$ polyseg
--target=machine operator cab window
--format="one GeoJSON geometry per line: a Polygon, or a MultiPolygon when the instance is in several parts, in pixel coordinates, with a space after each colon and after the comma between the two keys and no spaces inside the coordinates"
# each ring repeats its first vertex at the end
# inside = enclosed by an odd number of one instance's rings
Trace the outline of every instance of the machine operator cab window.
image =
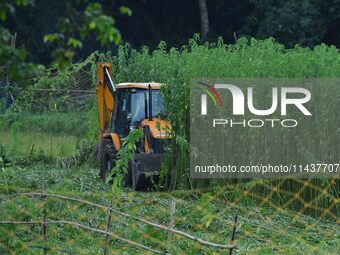
{"type": "MultiPolygon", "coordinates": [[[[149,108],[149,95],[148,90],[142,89],[132,89],[131,92],[131,111],[132,117],[131,126],[134,127],[141,121],[148,118],[149,108]]],[[[157,117],[162,113],[163,109],[162,99],[159,90],[152,90],[152,117],[157,117]]]]}
{"type": "MultiPolygon", "coordinates": [[[[149,89],[143,89],[129,88],[127,89],[121,89],[118,94],[120,105],[118,105],[117,114],[117,120],[122,120],[117,123],[116,129],[119,134],[129,133],[129,132],[137,127],[140,121],[148,118],[149,110],[149,89]],[[127,119],[131,118],[131,120],[127,119]]],[[[152,90],[152,118],[159,117],[163,111],[163,104],[161,95],[159,90],[152,90]]]]}

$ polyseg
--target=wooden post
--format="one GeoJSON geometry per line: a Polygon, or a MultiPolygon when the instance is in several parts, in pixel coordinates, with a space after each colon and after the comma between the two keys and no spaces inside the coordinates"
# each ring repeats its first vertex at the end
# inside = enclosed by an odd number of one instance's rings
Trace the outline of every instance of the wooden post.
{"type": "MultiPolygon", "coordinates": [[[[174,228],[174,216],[176,208],[176,201],[177,200],[173,199],[171,204],[170,215],[169,228],[172,229],[174,228]]],[[[170,231],[168,231],[167,247],[169,247],[166,249],[170,249],[169,248],[171,242],[172,236],[173,233],[170,231]]]]}
{"type": "MultiPolygon", "coordinates": [[[[10,67],[8,64],[7,69],[6,75],[5,92],[5,96],[4,100],[3,113],[7,112],[6,111],[6,108],[8,100],[8,98],[10,94],[9,89],[10,91],[10,77],[9,70],[10,72],[10,67]]],[[[15,49],[16,40],[17,36],[17,34],[15,31],[14,35],[11,36],[11,42],[10,47],[13,49],[15,49]]]]}
{"type": "Polygon", "coordinates": [[[28,159],[30,159],[33,153],[34,149],[34,144],[32,144],[31,148],[28,159]]]}
{"type": "Polygon", "coordinates": [[[42,224],[42,232],[44,243],[43,254],[46,255],[48,250],[47,239],[47,213],[45,208],[44,207],[43,214],[44,214],[43,218],[44,224],[42,224]]]}
{"type": "MultiPolygon", "coordinates": [[[[234,217],[233,223],[233,227],[231,239],[231,243],[229,244],[234,245],[235,245],[236,230],[238,217],[236,214],[234,217]]],[[[230,248],[229,251],[229,255],[232,255],[233,249],[234,248],[230,248]]]]}
{"type": "MultiPolygon", "coordinates": [[[[111,208],[113,207],[114,199],[113,194],[112,197],[109,209],[108,210],[108,218],[107,227],[106,231],[109,232],[110,232],[111,225],[112,219],[112,215],[111,208]]],[[[104,248],[104,255],[107,255],[108,253],[108,245],[110,240],[110,236],[107,234],[106,233],[104,248]]]]}
{"type": "Polygon", "coordinates": [[[206,41],[209,30],[209,20],[208,13],[207,4],[206,0],[198,0],[200,14],[201,26],[201,41],[204,43],[206,41]]]}
{"type": "Polygon", "coordinates": [[[236,32],[233,32],[233,35],[234,37],[235,42],[236,44],[238,39],[237,38],[236,32]]]}
{"type": "MultiPolygon", "coordinates": [[[[45,196],[42,197],[44,202],[43,207],[43,218],[42,231],[43,241],[44,239],[43,254],[46,255],[47,255],[48,250],[48,246],[47,241],[48,241],[47,236],[47,230],[48,220],[47,216],[46,201],[47,197],[45,196]]],[[[46,193],[46,183],[44,183],[44,190],[46,193]]]]}

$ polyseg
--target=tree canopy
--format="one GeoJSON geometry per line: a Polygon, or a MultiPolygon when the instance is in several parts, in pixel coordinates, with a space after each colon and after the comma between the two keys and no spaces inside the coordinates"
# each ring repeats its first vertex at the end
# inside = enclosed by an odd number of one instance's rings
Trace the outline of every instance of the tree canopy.
{"type": "Polygon", "coordinates": [[[194,0],[180,1],[164,0],[160,1],[150,0],[134,1],[130,0],[102,1],[80,0],[50,1],[38,0],[0,0],[1,40],[1,45],[9,45],[10,38],[9,34],[17,33],[17,48],[24,50],[18,55],[22,58],[26,58],[29,62],[46,64],[57,63],[66,64],[75,60],[83,59],[95,50],[115,50],[118,43],[127,42],[138,48],[144,45],[154,48],[161,40],[166,41],[168,46],[181,47],[193,34],[201,32],[201,21],[200,2],[206,2],[209,20],[209,28],[206,37],[207,41],[216,41],[216,37],[222,37],[226,42],[233,43],[241,36],[254,37],[261,39],[272,37],[287,47],[293,47],[297,44],[312,47],[322,42],[340,47],[340,32],[337,28],[340,24],[340,0],[277,0],[273,1],[263,0],[218,0],[202,1],[194,0]]]}

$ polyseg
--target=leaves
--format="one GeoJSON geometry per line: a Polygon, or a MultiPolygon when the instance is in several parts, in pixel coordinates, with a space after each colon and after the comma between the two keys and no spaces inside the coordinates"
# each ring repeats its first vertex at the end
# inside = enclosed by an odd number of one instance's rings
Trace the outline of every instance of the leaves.
{"type": "MultiPolygon", "coordinates": [[[[51,53],[55,63],[61,67],[65,67],[70,65],[78,51],[83,48],[83,41],[87,39],[90,40],[93,38],[99,42],[101,46],[107,46],[112,43],[119,44],[121,40],[121,35],[119,31],[115,26],[115,19],[111,16],[104,14],[102,6],[100,3],[94,2],[88,3],[84,0],[77,0],[77,7],[72,6],[72,1],[67,1],[65,2],[68,13],[68,17],[61,17],[59,24],[59,32],[50,34],[44,36],[44,42],[47,43],[55,42],[59,46],[51,53]],[[83,12],[78,9],[82,2],[87,4],[83,12]]],[[[133,14],[127,6],[123,6],[118,9],[122,14],[130,16],[133,14]]]]}
{"type": "MultiPolygon", "coordinates": [[[[12,79],[16,79],[23,86],[27,85],[27,81],[26,76],[29,74],[33,74],[39,71],[36,65],[31,64],[26,62],[28,54],[24,47],[16,46],[11,44],[14,42],[14,35],[11,35],[8,29],[5,28],[0,25],[0,66],[5,66],[9,67],[9,73],[12,79]]],[[[34,3],[34,1],[26,0],[18,0],[12,1],[0,0],[0,20],[4,21],[8,18],[8,14],[15,15],[15,10],[17,6],[26,6],[34,3]]]]}
{"type": "Polygon", "coordinates": [[[26,6],[29,4],[34,4],[34,0],[16,0],[14,1],[0,0],[0,20],[5,21],[8,15],[7,16],[8,11],[11,15],[14,15],[16,6],[26,6]]]}
{"type": "Polygon", "coordinates": [[[54,42],[55,41],[59,38],[59,34],[55,33],[51,34],[48,34],[44,36],[43,41],[46,43],[54,42]]]}
{"type": "Polygon", "coordinates": [[[106,182],[113,180],[112,189],[116,193],[120,189],[122,180],[124,175],[128,173],[128,164],[131,159],[136,151],[136,143],[142,138],[143,134],[142,130],[138,129],[134,129],[136,130],[131,131],[127,137],[123,139],[122,148],[118,151],[117,156],[117,160],[115,160],[115,164],[114,167],[111,172],[111,176],[107,178],[106,182]]]}
{"type": "Polygon", "coordinates": [[[84,46],[83,45],[81,41],[71,37],[72,38],[69,38],[67,45],[71,46],[76,49],[78,49],[76,48],[80,49],[84,46]]]}
{"type": "Polygon", "coordinates": [[[119,9],[122,14],[127,14],[125,15],[131,16],[132,14],[132,10],[129,8],[125,6],[121,6],[119,9]]]}
{"type": "Polygon", "coordinates": [[[101,4],[97,3],[91,3],[86,7],[85,12],[85,16],[92,17],[99,15],[103,14],[102,13],[102,8],[101,4]]]}

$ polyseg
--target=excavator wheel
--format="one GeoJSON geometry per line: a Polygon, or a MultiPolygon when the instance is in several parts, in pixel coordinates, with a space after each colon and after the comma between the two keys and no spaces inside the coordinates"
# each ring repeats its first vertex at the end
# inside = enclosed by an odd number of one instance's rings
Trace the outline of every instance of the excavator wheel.
{"type": "MultiPolygon", "coordinates": [[[[101,179],[106,180],[108,174],[113,168],[115,163],[116,157],[116,153],[117,153],[113,145],[113,143],[111,139],[103,139],[101,146],[100,165],[100,172],[99,174],[101,179]]],[[[129,173],[125,175],[122,182],[122,186],[125,187],[131,185],[131,171],[129,171],[129,173]]]]}
{"type": "Polygon", "coordinates": [[[109,139],[103,139],[101,144],[100,153],[100,172],[99,174],[101,179],[106,180],[107,175],[113,167],[114,166],[114,162],[116,158],[116,152],[113,145],[112,141],[109,139]]]}

